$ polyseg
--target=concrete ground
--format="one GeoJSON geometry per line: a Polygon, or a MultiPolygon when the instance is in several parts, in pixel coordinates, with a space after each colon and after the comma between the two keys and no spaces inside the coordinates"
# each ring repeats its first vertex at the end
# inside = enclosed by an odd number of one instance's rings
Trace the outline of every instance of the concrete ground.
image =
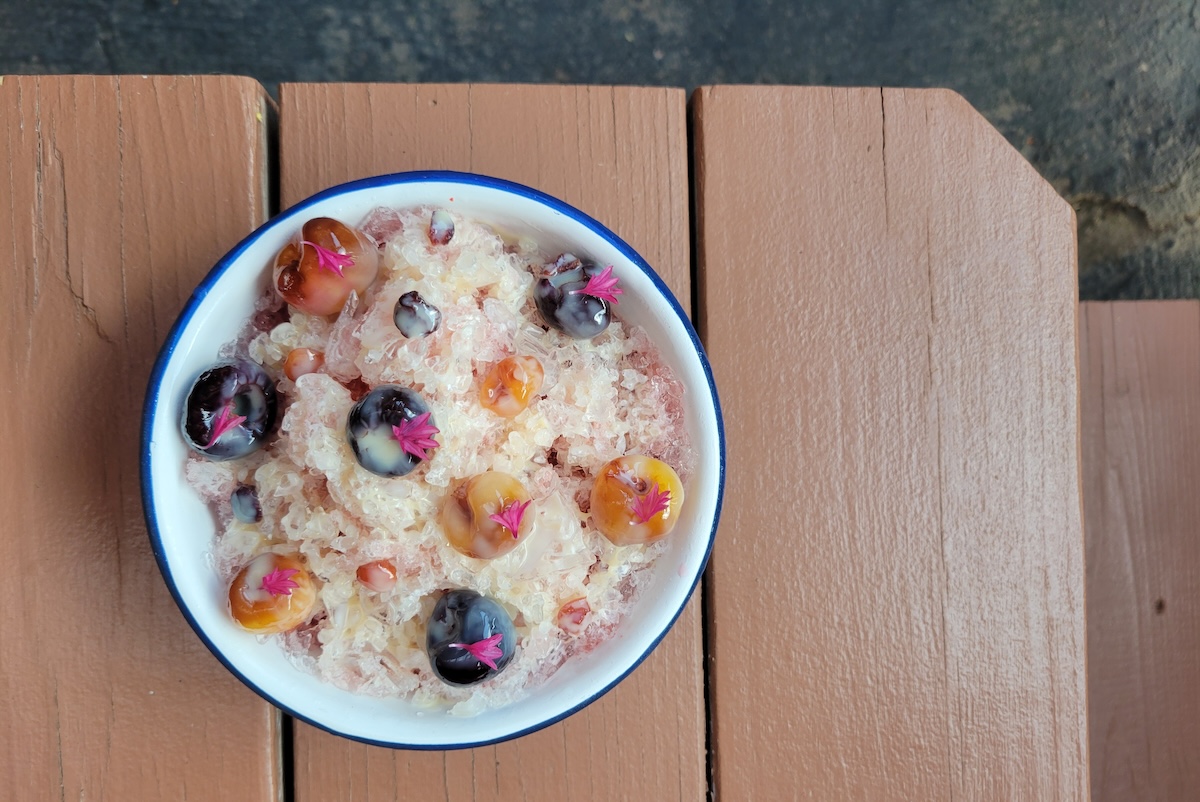
{"type": "Polygon", "coordinates": [[[0,73],[238,73],[254,76],[272,88],[281,81],[468,81],[617,83],[692,86],[717,82],[951,87],[964,94],[1075,206],[1079,214],[1081,297],[1088,299],[1200,297],[1200,3],[1192,0],[764,0],[604,0],[570,3],[553,0],[436,0],[342,2],[322,0],[0,0],[0,73]]]}

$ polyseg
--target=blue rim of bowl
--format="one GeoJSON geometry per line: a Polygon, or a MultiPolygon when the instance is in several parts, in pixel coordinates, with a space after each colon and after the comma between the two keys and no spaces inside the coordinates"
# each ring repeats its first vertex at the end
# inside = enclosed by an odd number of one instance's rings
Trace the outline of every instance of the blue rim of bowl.
{"type": "Polygon", "coordinates": [[[193,292],[172,327],[154,364],[144,401],[140,461],[143,511],[155,559],[178,608],[200,639],[223,666],[254,692],[287,714],[334,735],[375,746],[422,751],[444,751],[492,745],[527,735],[564,720],[599,699],[633,672],[654,651],[679,618],[703,576],[711,554],[722,509],[726,469],[726,451],[723,416],[709,360],[695,329],[673,293],[644,259],[621,238],[592,217],[554,197],[517,183],[478,174],[450,171],[416,171],[373,176],[333,186],[295,204],[255,229],[217,262],[193,292]],[[698,355],[712,401],[717,426],[719,459],[717,497],[712,526],[701,563],[691,586],[669,623],[625,671],[580,703],[567,710],[521,730],[484,740],[449,744],[413,744],[390,741],[381,741],[343,732],[284,705],[241,673],[203,631],[182,599],[166,558],[155,513],[150,448],[163,375],[181,336],[207,294],[245,250],[267,232],[283,224],[318,203],[356,190],[437,181],[476,185],[523,196],[567,216],[608,241],[650,278],[682,323],[698,355]]]}

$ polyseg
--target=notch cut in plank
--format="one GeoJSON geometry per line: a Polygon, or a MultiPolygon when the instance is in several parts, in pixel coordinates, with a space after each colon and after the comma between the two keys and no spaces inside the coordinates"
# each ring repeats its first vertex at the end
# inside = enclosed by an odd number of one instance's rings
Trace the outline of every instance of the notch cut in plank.
{"type": "Polygon", "coordinates": [[[0,584],[0,609],[4,610],[0,682],[6,713],[0,733],[0,769],[9,799],[42,799],[50,788],[64,798],[274,800],[278,794],[276,713],[214,660],[177,610],[152,557],[140,503],[138,455],[141,406],[153,359],[186,298],[218,258],[265,217],[266,97],[257,82],[234,77],[7,77],[0,83],[0,122],[10,191],[0,196],[0,217],[10,235],[9,269],[0,272],[0,349],[11,360],[1,396],[0,509],[5,510],[0,558],[13,581],[0,584]]]}
{"type": "Polygon", "coordinates": [[[890,799],[1085,799],[1087,792],[1083,545],[1079,486],[1075,330],[1074,213],[963,99],[943,90],[704,87],[693,100],[699,223],[701,321],[725,410],[729,449],[727,500],[709,576],[711,700],[717,798],[726,801],[788,797],[890,799]]]}
{"type": "MultiPolygon", "coordinates": [[[[281,195],[285,207],[329,185],[374,174],[417,169],[451,169],[478,172],[527,184],[571,203],[609,226],[649,261],[686,305],[690,295],[685,100],[682,90],[597,87],[452,85],[286,85],[281,86],[281,195]]],[[[296,799],[305,802],[338,797],[359,800],[392,799],[398,788],[427,799],[603,800],[641,798],[696,800],[706,794],[704,713],[699,598],[695,598],[654,654],[617,688],[582,712],[543,731],[505,744],[459,752],[397,752],[345,742],[300,723],[296,729],[296,799]]]]}
{"type": "Polygon", "coordinates": [[[1200,784],[1200,688],[1200,497],[1200,305],[1196,300],[1081,304],[1081,372],[1084,490],[1087,542],[1087,585],[1091,777],[1094,802],[1127,802],[1191,798],[1200,784]]]}

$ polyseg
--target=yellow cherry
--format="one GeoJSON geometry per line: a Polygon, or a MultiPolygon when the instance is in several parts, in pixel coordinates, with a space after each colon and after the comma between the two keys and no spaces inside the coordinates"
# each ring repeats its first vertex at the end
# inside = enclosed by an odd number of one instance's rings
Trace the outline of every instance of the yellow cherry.
{"type": "Polygon", "coordinates": [[[616,545],[644,544],[656,541],[670,532],[677,522],[684,499],[682,483],[675,471],[666,463],[648,456],[630,455],[615,459],[604,465],[597,475],[591,494],[590,514],[597,529],[616,545]]]}
{"type": "Polygon", "coordinates": [[[526,513],[530,503],[529,493],[515,477],[502,472],[488,471],[456,485],[448,496],[441,509],[441,521],[444,532],[450,545],[462,554],[472,557],[487,559],[498,557],[511,551],[531,529],[533,516],[526,513]]]}
{"type": "Polygon", "coordinates": [[[512,418],[528,407],[534,396],[541,389],[544,379],[544,370],[539,360],[531,356],[512,356],[502,360],[491,369],[483,380],[480,392],[480,402],[483,407],[505,418],[512,418]]]}
{"type": "Polygon", "coordinates": [[[279,633],[292,629],[309,620],[316,601],[316,590],[312,575],[297,558],[268,552],[257,556],[239,571],[232,581],[228,594],[230,614],[243,629],[259,634],[279,633]]]}

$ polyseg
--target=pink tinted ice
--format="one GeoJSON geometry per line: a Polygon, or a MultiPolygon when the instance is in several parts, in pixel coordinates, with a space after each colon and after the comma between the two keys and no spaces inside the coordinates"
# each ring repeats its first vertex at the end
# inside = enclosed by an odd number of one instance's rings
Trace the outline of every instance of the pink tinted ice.
{"type": "Polygon", "coordinates": [[[403,218],[398,210],[384,207],[377,207],[367,217],[359,227],[361,231],[369,236],[377,243],[383,244],[394,237],[403,227],[403,218]]]}

